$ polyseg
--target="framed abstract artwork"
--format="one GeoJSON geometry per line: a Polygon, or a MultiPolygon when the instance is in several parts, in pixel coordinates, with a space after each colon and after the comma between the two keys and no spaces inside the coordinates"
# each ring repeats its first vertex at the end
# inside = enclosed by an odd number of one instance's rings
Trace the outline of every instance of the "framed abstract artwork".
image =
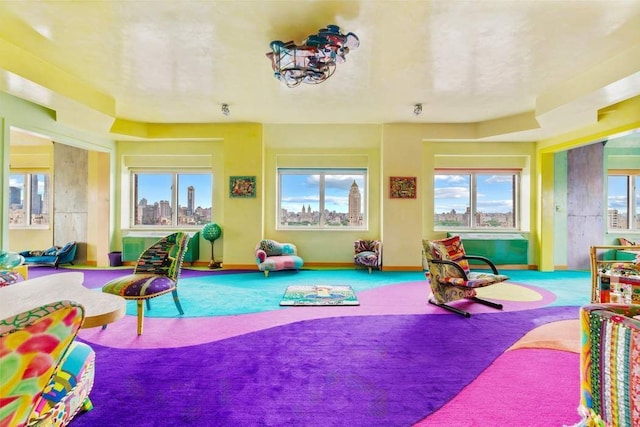
{"type": "Polygon", "coordinates": [[[417,196],[417,177],[390,177],[390,198],[408,198],[415,199],[417,196]]]}
{"type": "Polygon", "coordinates": [[[232,198],[251,198],[256,197],[256,176],[230,176],[229,187],[229,196],[232,198]]]}

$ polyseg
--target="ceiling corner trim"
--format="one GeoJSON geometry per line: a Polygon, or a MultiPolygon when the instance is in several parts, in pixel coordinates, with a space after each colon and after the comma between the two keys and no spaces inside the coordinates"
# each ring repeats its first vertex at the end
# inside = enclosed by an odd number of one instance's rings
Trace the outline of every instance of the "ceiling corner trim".
{"type": "Polygon", "coordinates": [[[37,57],[31,53],[23,50],[16,46],[0,38],[0,69],[7,71],[4,83],[8,92],[26,99],[31,99],[52,109],[56,109],[55,100],[57,95],[66,98],[108,115],[115,116],[116,108],[116,103],[114,98],[98,90],[85,82],[62,69],[37,57]]]}

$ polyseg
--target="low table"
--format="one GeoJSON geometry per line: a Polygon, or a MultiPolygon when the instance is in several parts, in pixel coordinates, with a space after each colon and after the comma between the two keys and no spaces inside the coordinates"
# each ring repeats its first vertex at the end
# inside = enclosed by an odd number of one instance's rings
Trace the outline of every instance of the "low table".
{"type": "Polygon", "coordinates": [[[45,276],[16,283],[0,288],[0,320],[14,316],[39,306],[58,301],[65,300],[75,301],[84,307],[85,317],[82,328],[91,328],[105,325],[116,321],[124,316],[126,308],[126,301],[119,296],[89,289],[83,286],[84,276],[83,272],[64,272],[45,276]]]}

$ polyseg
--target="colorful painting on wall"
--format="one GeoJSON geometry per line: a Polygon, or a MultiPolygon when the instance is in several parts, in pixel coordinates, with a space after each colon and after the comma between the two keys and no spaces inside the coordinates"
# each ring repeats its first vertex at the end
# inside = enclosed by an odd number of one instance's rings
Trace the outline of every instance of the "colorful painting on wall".
{"type": "Polygon", "coordinates": [[[233,198],[245,198],[256,197],[256,176],[231,176],[229,183],[229,196],[233,198]]]}
{"type": "Polygon", "coordinates": [[[417,196],[417,177],[390,177],[390,198],[410,198],[415,199],[417,196]]]}

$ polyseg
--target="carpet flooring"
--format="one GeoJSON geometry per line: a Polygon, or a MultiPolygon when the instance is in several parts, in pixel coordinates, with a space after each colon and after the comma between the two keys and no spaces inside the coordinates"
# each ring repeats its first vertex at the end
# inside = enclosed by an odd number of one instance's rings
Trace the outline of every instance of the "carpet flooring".
{"type": "MultiPolygon", "coordinates": [[[[277,272],[266,278],[259,272],[213,272],[184,269],[178,292],[186,315],[180,317],[170,296],[152,299],[143,336],[136,336],[135,310],[129,306],[127,316],[105,328],[82,329],[78,337],[96,349],[96,379],[91,395],[95,408],[74,418],[73,426],[405,426],[563,426],[578,423],[579,383],[579,335],[578,308],[590,300],[589,272],[561,272],[509,271],[510,282],[482,289],[484,297],[500,300],[506,308],[501,312],[482,305],[459,302],[474,315],[469,320],[426,303],[430,289],[421,272],[373,272],[346,270],[303,270],[299,272],[277,272]],[[347,307],[279,307],[279,301],[288,285],[317,282],[352,285],[361,306],[347,307]]],[[[104,270],[84,269],[86,286],[97,290],[110,278],[129,273],[129,268],[104,270]]],[[[29,270],[30,277],[64,271],[37,269],[29,270]]]]}

